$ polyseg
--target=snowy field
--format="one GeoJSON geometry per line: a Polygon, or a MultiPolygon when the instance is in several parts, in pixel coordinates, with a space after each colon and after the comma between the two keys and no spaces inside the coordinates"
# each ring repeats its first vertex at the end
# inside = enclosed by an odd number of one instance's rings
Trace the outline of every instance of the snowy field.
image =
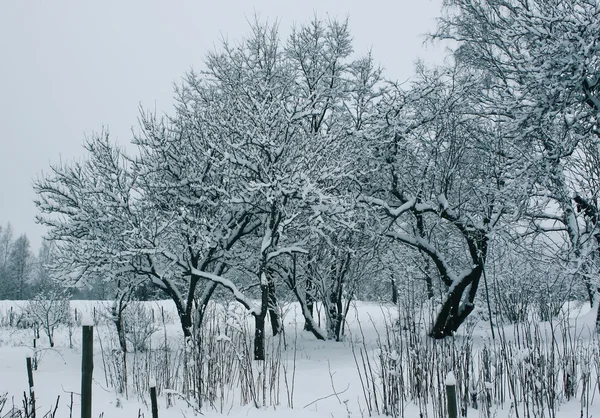
{"type": "MultiPolygon", "coordinates": [[[[284,309],[285,337],[268,337],[268,358],[266,362],[247,362],[252,322],[233,306],[226,312],[222,305],[212,311],[213,319],[207,321],[202,358],[195,357],[193,349],[184,349],[182,334],[172,303],[167,302],[146,302],[136,313],[138,324],[130,327],[130,347],[137,340],[139,351],[126,354],[127,382],[123,388],[123,366],[114,327],[106,318],[108,302],[72,301],[72,315],[95,317],[93,417],[151,417],[148,384],[157,381],[159,417],[190,417],[200,414],[193,392],[199,370],[211,384],[203,383],[204,401],[201,410],[203,416],[268,417],[363,417],[384,414],[411,417],[445,415],[444,384],[449,369],[456,372],[460,406],[468,402],[467,417],[555,416],[561,418],[582,417],[600,417],[600,357],[597,337],[593,335],[594,316],[588,307],[566,310],[553,322],[496,328],[493,341],[487,324],[482,322],[464,327],[452,341],[435,342],[423,336],[422,320],[398,320],[397,307],[372,303],[357,303],[348,316],[348,325],[343,342],[319,341],[302,329],[303,319],[293,304],[284,309]],[[572,395],[565,394],[570,384],[572,395]]],[[[58,404],[54,417],[80,417],[81,328],[74,320],[72,326],[62,325],[57,329],[53,349],[41,330],[35,351],[33,347],[33,329],[16,326],[23,302],[0,302],[0,395],[7,393],[1,418],[14,406],[22,409],[24,393],[29,393],[25,358],[32,355],[38,359],[38,368],[34,373],[37,416],[41,417],[58,404]]]]}

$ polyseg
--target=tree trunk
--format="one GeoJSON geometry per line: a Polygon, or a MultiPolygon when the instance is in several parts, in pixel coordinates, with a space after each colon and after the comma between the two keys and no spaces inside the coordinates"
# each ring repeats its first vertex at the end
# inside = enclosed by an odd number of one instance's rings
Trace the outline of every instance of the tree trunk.
{"type": "Polygon", "coordinates": [[[196,302],[196,323],[195,325],[198,330],[201,328],[206,312],[208,304],[218,284],[217,282],[209,281],[205,286],[201,296],[196,302]]]}
{"type": "Polygon", "coordinates": [[[392,303],[395,305],[397,305],[398,301],[398,290],[395,279],[392,276],[391,280],[392,298],[392,303]]]}
{"type": "MultiPolygon", "coordinates": [[[[429,300],[433,299],[434,295],[432,279],[430,272],[430,264],[428,258],[425,256],[423,256],[425,264],[423,271],[425,275],[425,279],[428,298],[429,300]]],[[[423,238],[426,236],[425,227],[425,220],[422,214],[416,214],[416,224],[419,237],[423,238]]]]}
{"type": "MultiPolygon", "coordinates": [[[[292,260],[293,260],[292,270],[285,281],[289,288],[294,294],[300,306],[302,314],[305,320],[304,330],[311,332],[319,340],[326,340],[326,335],[315,322],[313,316],[313,308],[312,301],[310,306],[305,298],[309,292],[306,290],[303,297],[297,286],[296,263],[296,256],[294,255],[292,260]]],[[[312,284],[312,281],[307,279],[307,287],[309,280],[312,284]]],[[[312,294],[310,299],[312,300],[312,294]]]]}
{"type": "Polygon", "coordinates": [[[336,305],[331,299],[329,302],[327,324],[326,323],[327,334],[327,338],[330,340],[336,339],[337,318],[337,314],[336,305]]]}
{"type": "Polygon", "coordinates": [[[185,339],[192,337],[192,321],[191,314],[183,310],[178,307],[178,315],[180,319],[180,322],[184,336],[185,339]]]}
{"type": "Polygon", "coordinates": [[[55,347],[54,346],[54,344],[53,329],[52,331],[49,327],[47,330],[48,334],[49,342],[51,348],[55,347]]]}
{"type": "Polygon", "coordinates": [[[593,306],[595,301],[595,296],[594,287],[590,279],[584,276],[584,281],[590,306],[593,306]]]}
{"type": "MultiPolygon", "coordinates": [[[[313,293],[314,289],[314,283],[311,276],[309,275],[306,280],[306,286],[305,297],[304,299],[307,311],[310,315],[311,319],[314,319],[314,297],[313,293]]],[[[313,328],[312,321],[305,321],[304,328],[305,331],[313,332],[313,328]]],[[[303,309],[303,315],[305,312],[303,309]]],[[[305,317],[306,320],[306,314],[305,317]]]]}
{"type": "Polygon", "coordinates": [[[265,324],[265,316],[261,315],[255,315],[255,325],[254,348],[254,360],[257,360],[261,361],[265,360],[265,324]]]}
{"type": "Polygon", "coordinates": [[[268,309],[269,295],[269,291],[268,284],[261,284],[261,308],[259,314],[255,315],[255,326],[254,349],[254,360],[265,360],[265,320],[268,309]]]}
{"type": "MultiPolygon", "coordinates": [[[[336,286],[336,290],[332,289],[330,294],[328,303],[327,334],[328,339],[339,341],[341,340],[341,333],[343,318],[343,311],[342,292],[336,286]]],[[[341,283],[337,285],[341,287],[341,283]]]]}
{"type": "Polygon", "coordinates": [[[301,295],[296,289],[292,289],[300,306],[305,322],[304,330],[311,332],[318,340],[326,340],[326,334],[320,328],[316,323],[314,319],[307,303],[301,295]]]}
{"type": "Polygon", "coordinates": [[[115,320],[115,325],[117,329],[118,338],[120,346],[123,352],[127,352],[127,346],[126,337],[122,315],[119,315],[119,318],[115,320]]]}
{"type": "Polygon", "coordinates": [[[278,335],[281,330],[282,325],[278,309],[277,300],[275,289],[275,284],[272,278],[269,275],[268,282],[268,311],[272,330],[273,336],[278,335]]]}
{"type": "Polygon", "coordinates": [[[427,294],[428,300],[432,300],[434,297],[434,292],[433,283],[430,270],[430,264],[428,260],[425,260],[426,263],[424,269],[425,275],[425,279],[427,294]]]}
{"type": "Polygon", "coordinates": [[[338,266],[337,263],[331,267],[332,283],[330,287],[328,312],[329,312],[327,328],[328,328],[328,338],[333,339],[339,342],[341,339],[342,326],[344,317],[343,312],[343,291],[350,264],[351,257],[349,252],[343,256],[338,266]]]}
{"type": "Polygon", "coordinates": [[[125,331],[124,320],[124,313],[125,307],[120,302],[118,307],[117,305],[117,301],[113,302],[112,312],[113,322],[115,325],[118,336],[118,339],[120,347],[123,352],[127,352],[127,344],[125,331]]]}
{"type": "Polygon", "coordinates": [[[336,341],[341,341],[342,333],[342,329],[344,322],[344,314],[343,307],[342,294],[343,293],[339,292],[336,303],[337,317],[336,315],[335,333],[336,341]]]}
{"type": "Polygon", "coordinates": [[[480,279],[482,272],[482,266],[478,265],[449,292],[435,321],[430,333],[430,336],[436,339],[441,339],[453,335],[474,309],[474,301],[480,279]],[[467,287],[469,287],[469,292],[467,296],[467,300],[463,302],[463,295],[467,287]]]}
{"type": "Polygon", "coordinates": [[[339,284],[340,287],[330,294],[329,299],[327,329],[327,333],[328,339],[333,339],[337,341],[341,341],[343,322],[344,324],[344,311],[341,287],[343,285],[339,284]]]}

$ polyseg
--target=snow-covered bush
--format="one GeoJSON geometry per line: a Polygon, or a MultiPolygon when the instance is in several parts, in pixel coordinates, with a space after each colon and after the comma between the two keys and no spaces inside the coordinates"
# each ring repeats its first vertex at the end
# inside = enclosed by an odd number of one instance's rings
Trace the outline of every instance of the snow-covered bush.
{"type": "Polygon", "coordinates": [[[30,300],[24,310],[27,316],[44,331],[48,338],[50,346],[54,348],[54,332],[58,325],[67,324],[70,316],[70,302],[66,294],[61,291],[51,291],[38,294],[34,299],[30,300]]]}
{"type": "Polygon", "coordinates": [[[0,326],[5,327],[10,327],[14,326],[17,319],[17,314],[13,306],[5,305],[0,310],[0,326]]]}
{"type": "Polygon", "coordinates": [[[462,415],[466,416],[467,408],[478,409],[481,417],[496,417],[499,409],[519,410],[519,416],[555,416],[561,407],[572,398],[580,397],[582,417],[591,404],[592,388],[597,386],[600,366],[597,339],[589,340],[573,327],[567,317],[553,318],[550,323],[532,322],[533,317],[509,327],[496,327],[495,338],[484,338],[481,344],[474,343],[474,322],[453,338],[437,341],[424,337],[426,325],[402,326],[411,318],[405,318],[401,309],[399,319],[387,318],[384,324],[385,329],[378,336],[378,350],[371,354],[363,344],[354,344],[352,348],[365,397],[365,403],[369,412],[405,417],[404,408],[409,404],[416,404],[424,416],[427,411],[432,411],[435,418],[447,418],[444,379],[450,370],[456,375],[457,402],[462,415]]]}
{"type": "Polygon", "coordinates": [[[160,329],[156,323],[152,310],[144,302],[130,302],[125,311],[125,329],[127,341],[131,342],[131,349],[135,352],[147,350],[151,337],[160,329]]]}

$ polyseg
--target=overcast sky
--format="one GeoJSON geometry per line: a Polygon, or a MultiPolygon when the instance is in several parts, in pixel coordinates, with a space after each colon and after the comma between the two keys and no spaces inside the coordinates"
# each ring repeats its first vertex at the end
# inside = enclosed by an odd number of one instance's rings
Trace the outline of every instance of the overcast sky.
{"type": "Polygon", "coordinates": [[[206,51],[214,48],[224,36],[233,41],[248,33],[248,21],[256,13],[262,18],[279,19],[281,34],[286,34],[294,23],[305,22],[315,15],[319,17],[349,18],[356,53],[364,53],[371,47],[375,58],[385,69],[387,78],[406,80],[411,76],[414,62],[418,57],[427,62],[441,63],[445,54],[443,46],[423,46],[423,34],[435,29],[435,18],[440,15],[441,0],[364,0],[340,1],[314,0],[292,1],[278,0],[230,1],[136,0],[68,1],[2,0],[0,4],[0,225],[12,224],[15,234],[27,233],[35,252],[39,247],[44,228],[34,223],[35,209],[32,180],[54,163],[83,156],[81,144],[85,135],[108,127],[113,139],[124,144],[130,141],[140,105],[168,112],[172,102],[172,84],[191,68],[200,69],[206,51]]]}

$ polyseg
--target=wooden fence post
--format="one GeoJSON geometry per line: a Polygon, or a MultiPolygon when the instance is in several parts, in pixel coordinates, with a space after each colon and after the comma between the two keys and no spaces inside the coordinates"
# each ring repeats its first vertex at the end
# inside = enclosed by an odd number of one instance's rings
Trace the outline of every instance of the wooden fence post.
{"type": "Polygon", "coordinates": [[[151,400],[152,418],[158,418],[158,409],[157,400],[156,383],[154,380],[150,380],[150,392],[151,400]]]}
{"type": "Polygon", "coordinates": [[[81,392],[81,418],[92,418],[92,389],[93,367],[93,325],[87,323],[82,326],[82,369],[81,392]]]}
{"type": "Polygon", "coordinates": [[[457,410],[456,389],[456,380],[455,376],[453,372],[449,372],[446,378],[445,385],[446,385],[447,401],[448,412],[449,418],[458,418],[457,410]]]}
{"type": "Polygon", "coordinates": [[[33,360],[33,369],[36,370],[38,369],[38,363],[37,344],[37,340],[35,337],[33,340],[33,353],[34,351],[33,360]]]}
{"type": "Polygon", "coordinates": [[[31,356],[26,358],[27,371],[28,375],[29,393],[30,397],[29,404],[24,406],[29,407],[29,411],[26,411],[28,417],[35,418],[36,414],[35,399],[35,392],[33,376],[33,371],[32,360],[31,356]]]}

